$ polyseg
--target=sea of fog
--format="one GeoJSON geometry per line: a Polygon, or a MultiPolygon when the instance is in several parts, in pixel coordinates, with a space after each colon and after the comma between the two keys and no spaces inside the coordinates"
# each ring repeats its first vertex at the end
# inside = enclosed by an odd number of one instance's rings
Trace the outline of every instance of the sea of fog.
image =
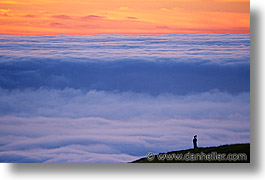
{"type": "Polygon", "coordinates": [[[0,162],[129,162],[144,156],[149,152],[156,153],[191,148],[193,135],[198,134],[198,146],[217,146],[222,144],[241,143],[250,143],[250,36],[225,34],[173,35],[74,35],[38,36],[6,35],[0,35],[0,162]]]}

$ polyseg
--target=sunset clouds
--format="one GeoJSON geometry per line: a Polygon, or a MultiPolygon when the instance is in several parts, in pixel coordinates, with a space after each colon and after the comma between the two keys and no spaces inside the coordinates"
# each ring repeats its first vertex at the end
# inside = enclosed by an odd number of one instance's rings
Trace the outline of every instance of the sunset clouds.
{"type": "Polygon", "coordinates": [[[0,5],[0,162],[25,163],[37,162],[42,163],[65,163],[76,162],[80,163],[109,162],[128,162],[141,158],[149,152],[157,153],[192,148],[192,136],[198,134],[198,147],[216,146],[224,144],[243,143],[250,143],[250,0],[73,0],[1,0],[0,5]]]}
{"type": "Polygon", "coordinates": [[[77,0],[73,1],[53,0],[49,1],[35,0],[27,0],[13,1],[0,1],[0,33],[3,34],[166,34],[179,33],[183,34],[190,33],[233,33],[240,34],[249,33],[249,0],[191,0],[187,1],[179,0],[159,0],[155,1],[147,0],[143,1],[139,0],[113,0],[81,1],[77,0]]]}

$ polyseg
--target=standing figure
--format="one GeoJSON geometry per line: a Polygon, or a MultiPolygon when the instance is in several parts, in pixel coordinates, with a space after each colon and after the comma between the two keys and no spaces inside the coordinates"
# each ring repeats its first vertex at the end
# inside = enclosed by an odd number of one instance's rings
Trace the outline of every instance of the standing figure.
{"type": "Polygon", "coordinates": [[[197,149],[197,135],[195,135],[193,139],[194,150],[195,149],[197,149]]]}

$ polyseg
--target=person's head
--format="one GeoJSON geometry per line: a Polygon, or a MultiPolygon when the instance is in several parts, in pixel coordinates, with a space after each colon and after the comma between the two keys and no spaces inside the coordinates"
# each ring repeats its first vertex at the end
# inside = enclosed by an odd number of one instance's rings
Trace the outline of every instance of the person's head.
{"type": "Polygon", "coordinates": [[[194,138],[197,138],[197,135],[195,135],[194,138]]]}

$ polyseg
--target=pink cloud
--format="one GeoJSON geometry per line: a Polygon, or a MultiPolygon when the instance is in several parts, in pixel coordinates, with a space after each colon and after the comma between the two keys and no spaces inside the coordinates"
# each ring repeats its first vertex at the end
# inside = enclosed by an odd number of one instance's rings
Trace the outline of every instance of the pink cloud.
{"type": "Polygon", "coordinates": [[[83,16],[82,19],[98,19],[105,18],[103,16],[93,15],[86,15],[88,16],[83,16]]]}
{"type": "Polygon", "coordinates": [[[62,14],[60,15],[55,15],[51,16],[52,18],[61,19],[71,19],[71,17],[67,15],[62,14]]]}
{"type": "Polygon", "coordinates": [[[135,17],[127,17],[127,19],[133,19],[131,20],[135,19],[139,19],[135,17]]]}
{"type": "Polygon", "coordinates": [[[64,25],[61,23],[57,22],[53,22],[49,24],[51,27],[62,27],[64,25]]]}
{"type": "Polygon", "coordinates": [[[24,15],[21,17],[32,18],[38,17],[36,15],[28,14],[24,15]]]}

